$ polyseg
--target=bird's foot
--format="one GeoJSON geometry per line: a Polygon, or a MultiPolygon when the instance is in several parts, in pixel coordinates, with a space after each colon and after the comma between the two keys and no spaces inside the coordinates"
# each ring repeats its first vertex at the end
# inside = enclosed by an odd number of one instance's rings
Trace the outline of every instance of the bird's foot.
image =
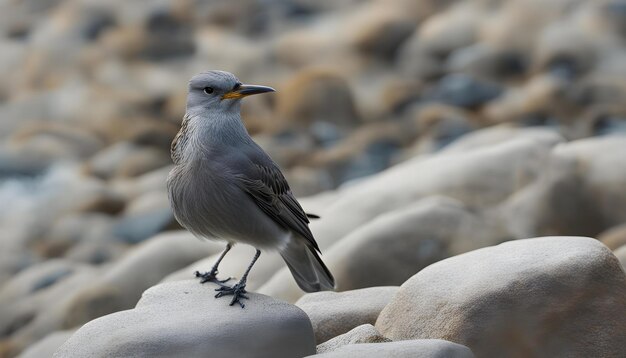
{"type": "Polygon", "coordinates": [[[246,286],[245,282],[239,282],[231,287],[225,285],[215,290],[219,292],[215,296],[215,298],[219,298],[223,296],[232,295],[233,297],[229,305],[233,305],[237,302],[243,309],[246,305],[241,302],[241,299],[250,299],[246,294],[245,286],[246,286]]]}
{"type": "Polygon", "coordinates": [[[221,286],[222,287],[227,287],[229,286],[223,284],[227,282],[232,279],[230,277],[224,280],[219,280],[217,277],[217,270],[212,270],[204,273],[197,271],[196,270],[195,275],[197,278],[201,278],[200,283],[203,284],[207,282],[212,282],[217,284],[221,286]]]}

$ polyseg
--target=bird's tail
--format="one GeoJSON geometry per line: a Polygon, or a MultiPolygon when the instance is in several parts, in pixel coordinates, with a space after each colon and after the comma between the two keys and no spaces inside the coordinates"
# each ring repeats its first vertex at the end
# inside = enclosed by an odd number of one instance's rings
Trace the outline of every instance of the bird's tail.
{"type": "Polygon", "coordinates": [[[279,252],[287,265],[299,287],[306,292],[314,292],[326,290],[333,290],[335,287],[334,279],[329,270],[323,262],[314,248],[308,246],[300,239],[294,236],[285,249],[279,252]]]}

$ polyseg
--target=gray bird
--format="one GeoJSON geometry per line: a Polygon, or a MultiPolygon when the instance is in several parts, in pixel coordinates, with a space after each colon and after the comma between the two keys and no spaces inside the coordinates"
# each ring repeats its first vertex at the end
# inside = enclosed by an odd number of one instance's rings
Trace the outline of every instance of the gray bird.
{"type": "Polygon", "coordinates": [[[179,223],[197,237],[213,240],[223,240],[227,242],[226,247],[211,270],[205,273],[196,272],[196,276],[201,278],[201,283],[214,282],[220,285],[216,298],[227,295],[233,295],[230,305],[237,303],[244,307],[240,299],[247,298],[245,287],[248,274],[261,253],[260,249],[278,250],[283,258],[300,288],[307,292],[334,289],[334,278],[319,256],[319,248],[308,226],[310,215],[305,213],[293,195],[288,184],[276,163],[252,140],[242,122],[240,114],[241,99],[246,96],[275,91],[269,87],[243,84],[231,73],[220,71],[209,71],[194,76],[189,83],[186,110],[180,131],[172,142],[171,151],[174,166],[167,179],[169,199],[175,216],[179,223]],[[225,284],[226,280],[217,280],[218,267],[222,259],[235,243],[245,243],[253,246],[257,249],[252,261],[238,283],[231,287],[225,284]]]}

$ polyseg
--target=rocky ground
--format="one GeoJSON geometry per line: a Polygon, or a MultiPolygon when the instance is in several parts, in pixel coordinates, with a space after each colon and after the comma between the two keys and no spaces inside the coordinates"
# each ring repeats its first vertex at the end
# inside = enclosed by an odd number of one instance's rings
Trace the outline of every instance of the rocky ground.
{"type": "MultiPolygon", "coordinates": [[[[302,356],[539,357],[621,357],[626,347],[626,135],[626,2],[618,0],[588,2],[523,0],[216,1],[174,0],[143,1],[0,1],[0,202],[0,319],[0,357],[100,357],[133,356],[302,356]],[[164,181],[170,169],[169,144],[180,126],[188,78],[205,69],[223,69],[237,74],[243,82],[275,86],[277,94],[248,99],[243,108],[246,127],[280,165],[306,210],[322,216],[310,226],[337,281],[337,291],[303,295],[276,253],[263,253],[248,281],[251,296],[244,310],[213,298],[213,288],[193,280],[193,271],[208,269],[222,248],[221,243],[197,241],[174,221],[167,199],[164,181]]],[[[240,276],[255,250],[237,245],[221,265],[222,275],[240,276]]]]}

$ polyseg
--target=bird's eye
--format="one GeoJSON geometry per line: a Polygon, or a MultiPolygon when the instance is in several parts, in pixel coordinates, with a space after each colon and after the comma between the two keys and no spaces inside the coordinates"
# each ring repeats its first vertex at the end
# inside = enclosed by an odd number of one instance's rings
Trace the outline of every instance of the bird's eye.
{"type": "Polygon", "coordinates": [[[204,90],[204,93],[208,95],[208,94],[212,94],[214,91],[215,90],[211,87],[206,87],[202,90],[204,90]]]}

